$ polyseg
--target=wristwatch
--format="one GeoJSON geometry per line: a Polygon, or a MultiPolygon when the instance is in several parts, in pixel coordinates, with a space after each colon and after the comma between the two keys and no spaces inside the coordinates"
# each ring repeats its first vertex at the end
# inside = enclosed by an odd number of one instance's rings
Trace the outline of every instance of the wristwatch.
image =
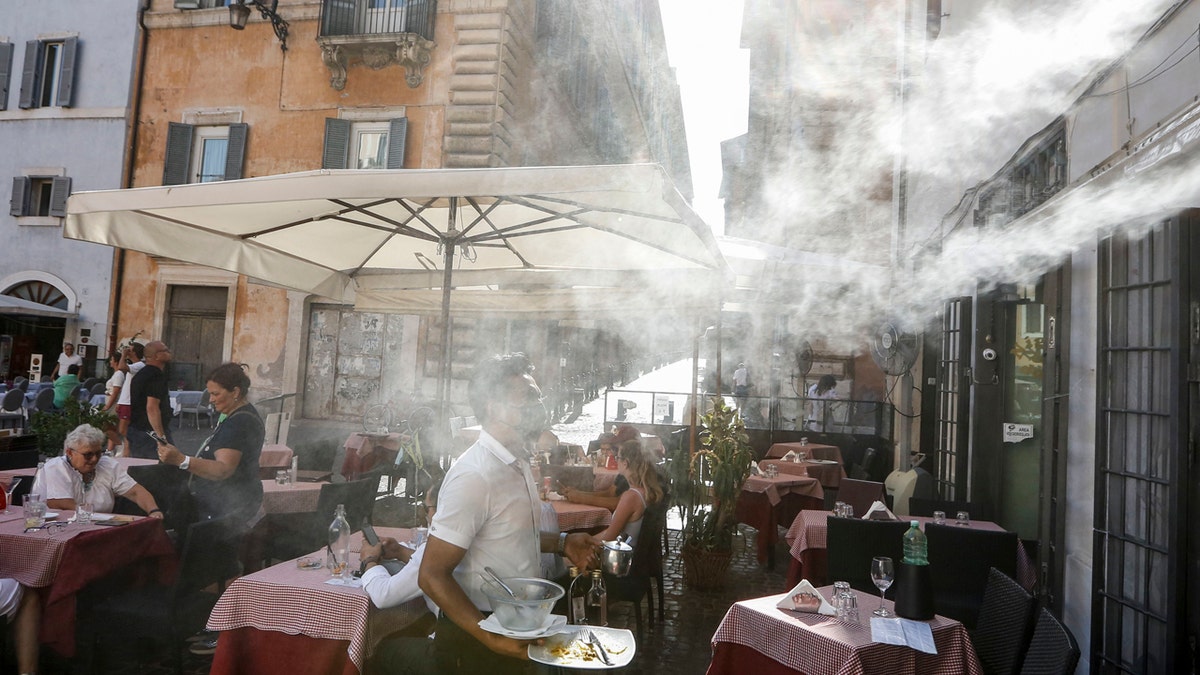
{"type": "Polygon", "coordinates": [[[178,469],[186,471],[189,469],[190,464],[191,456],[186,456],[185,454],[184,460],[178,465],[178,469]]]}
{"type": "Polygon", "coordinates": [[[557,548],[557,554],[561,556],[565,555],[565,548],[568,534],[564,532],[559,534],[557,548]]]}

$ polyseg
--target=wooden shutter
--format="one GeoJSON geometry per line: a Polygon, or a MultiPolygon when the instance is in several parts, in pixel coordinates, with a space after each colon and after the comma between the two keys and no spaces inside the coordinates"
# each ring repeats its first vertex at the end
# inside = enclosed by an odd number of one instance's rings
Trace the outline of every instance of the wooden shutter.
{"type": "Polygon", "coordinates": [[[14,45],[11,43],[0,43],[0,110],[7,110],[7,102],[11,77],[11,70],[14,51],[14,45]]]}
{"type": "Polygon", "coordinates": [[[38,83],[42,50],[42,42],[34,40],[26,43],[25,56],[23,66],[23,71],[19,102],[19,108],[27,109],[36,107],[38,83]]]}
{"type": "Polygon", "coordinates": [[[10,201],[10,215],[15,216],[24,216],[29,199],[31,190],[31,182],[30,178],[23,176],[13,177],[13,182],[12,195],[10,201]]]}
{"type": "Polygon", "coordinates": [[[162,184],[167,185],[177,185],[189,183],[188,176],[193,140],[193,125],[171,122],[168,129],[162,184]]]}
{"type": "Polygon", "coordinates": [[[78,38],[70,37],[63,40],[63,50],[59,81],[58,102],[59,107],[71,107],[72,103],[74,71],[78,53],[78,38]]]}
{"type": "Polygon", "coordinates": [[[49,215],[53,217],[66,217],[67,213],[67,200],[71,191],[71,177],[54,177],[51,182],[51,193],[49,209],[49,215]]]}
{"type": "Polygon", "coordinates": [[[326,118],[322,164],[322,169],[346,169],[348,164],[348,151],[352,125],[351,121],[335,118],[326,118]]]}
{"type": "Polygon", "coordinates": [[[391,169],[402,169],[404,164],[404,154],[406,145],[407,123],[407,117],[402,117],[390,120],[388,142],[388,154],[386,168],[391,169]]]}
{"type": "Polygon", "coordinates": [[[243,178],[243,167],[248,131],[248,124],[242,123],[229,124],[227,153],[224,180],[231,180],[243,178]]]}

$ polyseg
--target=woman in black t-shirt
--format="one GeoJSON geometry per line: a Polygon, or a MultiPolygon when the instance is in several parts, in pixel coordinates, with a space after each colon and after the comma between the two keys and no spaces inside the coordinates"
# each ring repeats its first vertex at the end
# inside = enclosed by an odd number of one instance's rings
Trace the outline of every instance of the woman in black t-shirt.
{"type": "Polygon", "coordinates": [[[214,409],[222,415],[214,432],[201,446],[194,456],[186,455],[173,445],[163,443],[157,447],[160,460],[190,473],[189,484],[197,519],[204,520],[231,515],[244,527],[252,526],[262,503],[262,485],[259,476],[259,459],[265,433],[264,424],[256,409],[245,399],[251,382],[240,364],[228,363],[220,365],[208,376],[206,386],[214,409]]]}

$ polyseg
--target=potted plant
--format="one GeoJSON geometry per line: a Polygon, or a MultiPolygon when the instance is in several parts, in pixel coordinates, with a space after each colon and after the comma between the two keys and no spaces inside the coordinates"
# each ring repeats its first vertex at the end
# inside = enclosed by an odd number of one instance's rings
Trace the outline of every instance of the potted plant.
{"type": "Polygon", "coordinates": [[[35,411],[32,415],[30,425],[31,431],[37,435],[37,445],[40,456],[51,457],[61,454],[67,434],[81,424],[89,424],[105,432],[110,426],[115,428],[117,423],[116,415],[91,406],[74,398],[68,398],[62,410],[50,412],[35,411]]]}
{"type": "Polygon", "coordinates": [[[673,492],[683,515],[684,531],[681,553],[684,563],[685,583],[696,588],[716,588],[722,586],[732,555],[732,545],[737,523],[735,509],[744,483],[749,475],[754,455],[741,418],[736,409],[729,407],[721,397],[716,396],[711,411],[701,416],[700,447],[692,457],[686,458],[687,449],[683,447],[681,461],[672,462],[676,469],[673,492]]]}

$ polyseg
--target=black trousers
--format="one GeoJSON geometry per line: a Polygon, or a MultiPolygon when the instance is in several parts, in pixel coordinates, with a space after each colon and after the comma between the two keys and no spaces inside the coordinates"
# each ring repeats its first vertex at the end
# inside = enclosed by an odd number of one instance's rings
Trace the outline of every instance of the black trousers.
{"type": "Polygon", "coordinates": [[[534,672],[530,661],[500,656],[489,649],[455,624],[448,618],[440,614],[436,627],[436,636],[434,642],[434,649],[438,674],[459,673],[465,675],[480,675],[485,672],[491,675],[525,675],[534,672]]]}
{"type": "MultiPolygon", "coordinates": [[[[157,448],[157,442],[147,434],[148,429],[129,426],[127,437],[128,445],[128,452],[130,456],[145,459],[158,459],[157,448]]],[[[168,441],[173,443],[169,428],[165,428],[168,441]]]]}

